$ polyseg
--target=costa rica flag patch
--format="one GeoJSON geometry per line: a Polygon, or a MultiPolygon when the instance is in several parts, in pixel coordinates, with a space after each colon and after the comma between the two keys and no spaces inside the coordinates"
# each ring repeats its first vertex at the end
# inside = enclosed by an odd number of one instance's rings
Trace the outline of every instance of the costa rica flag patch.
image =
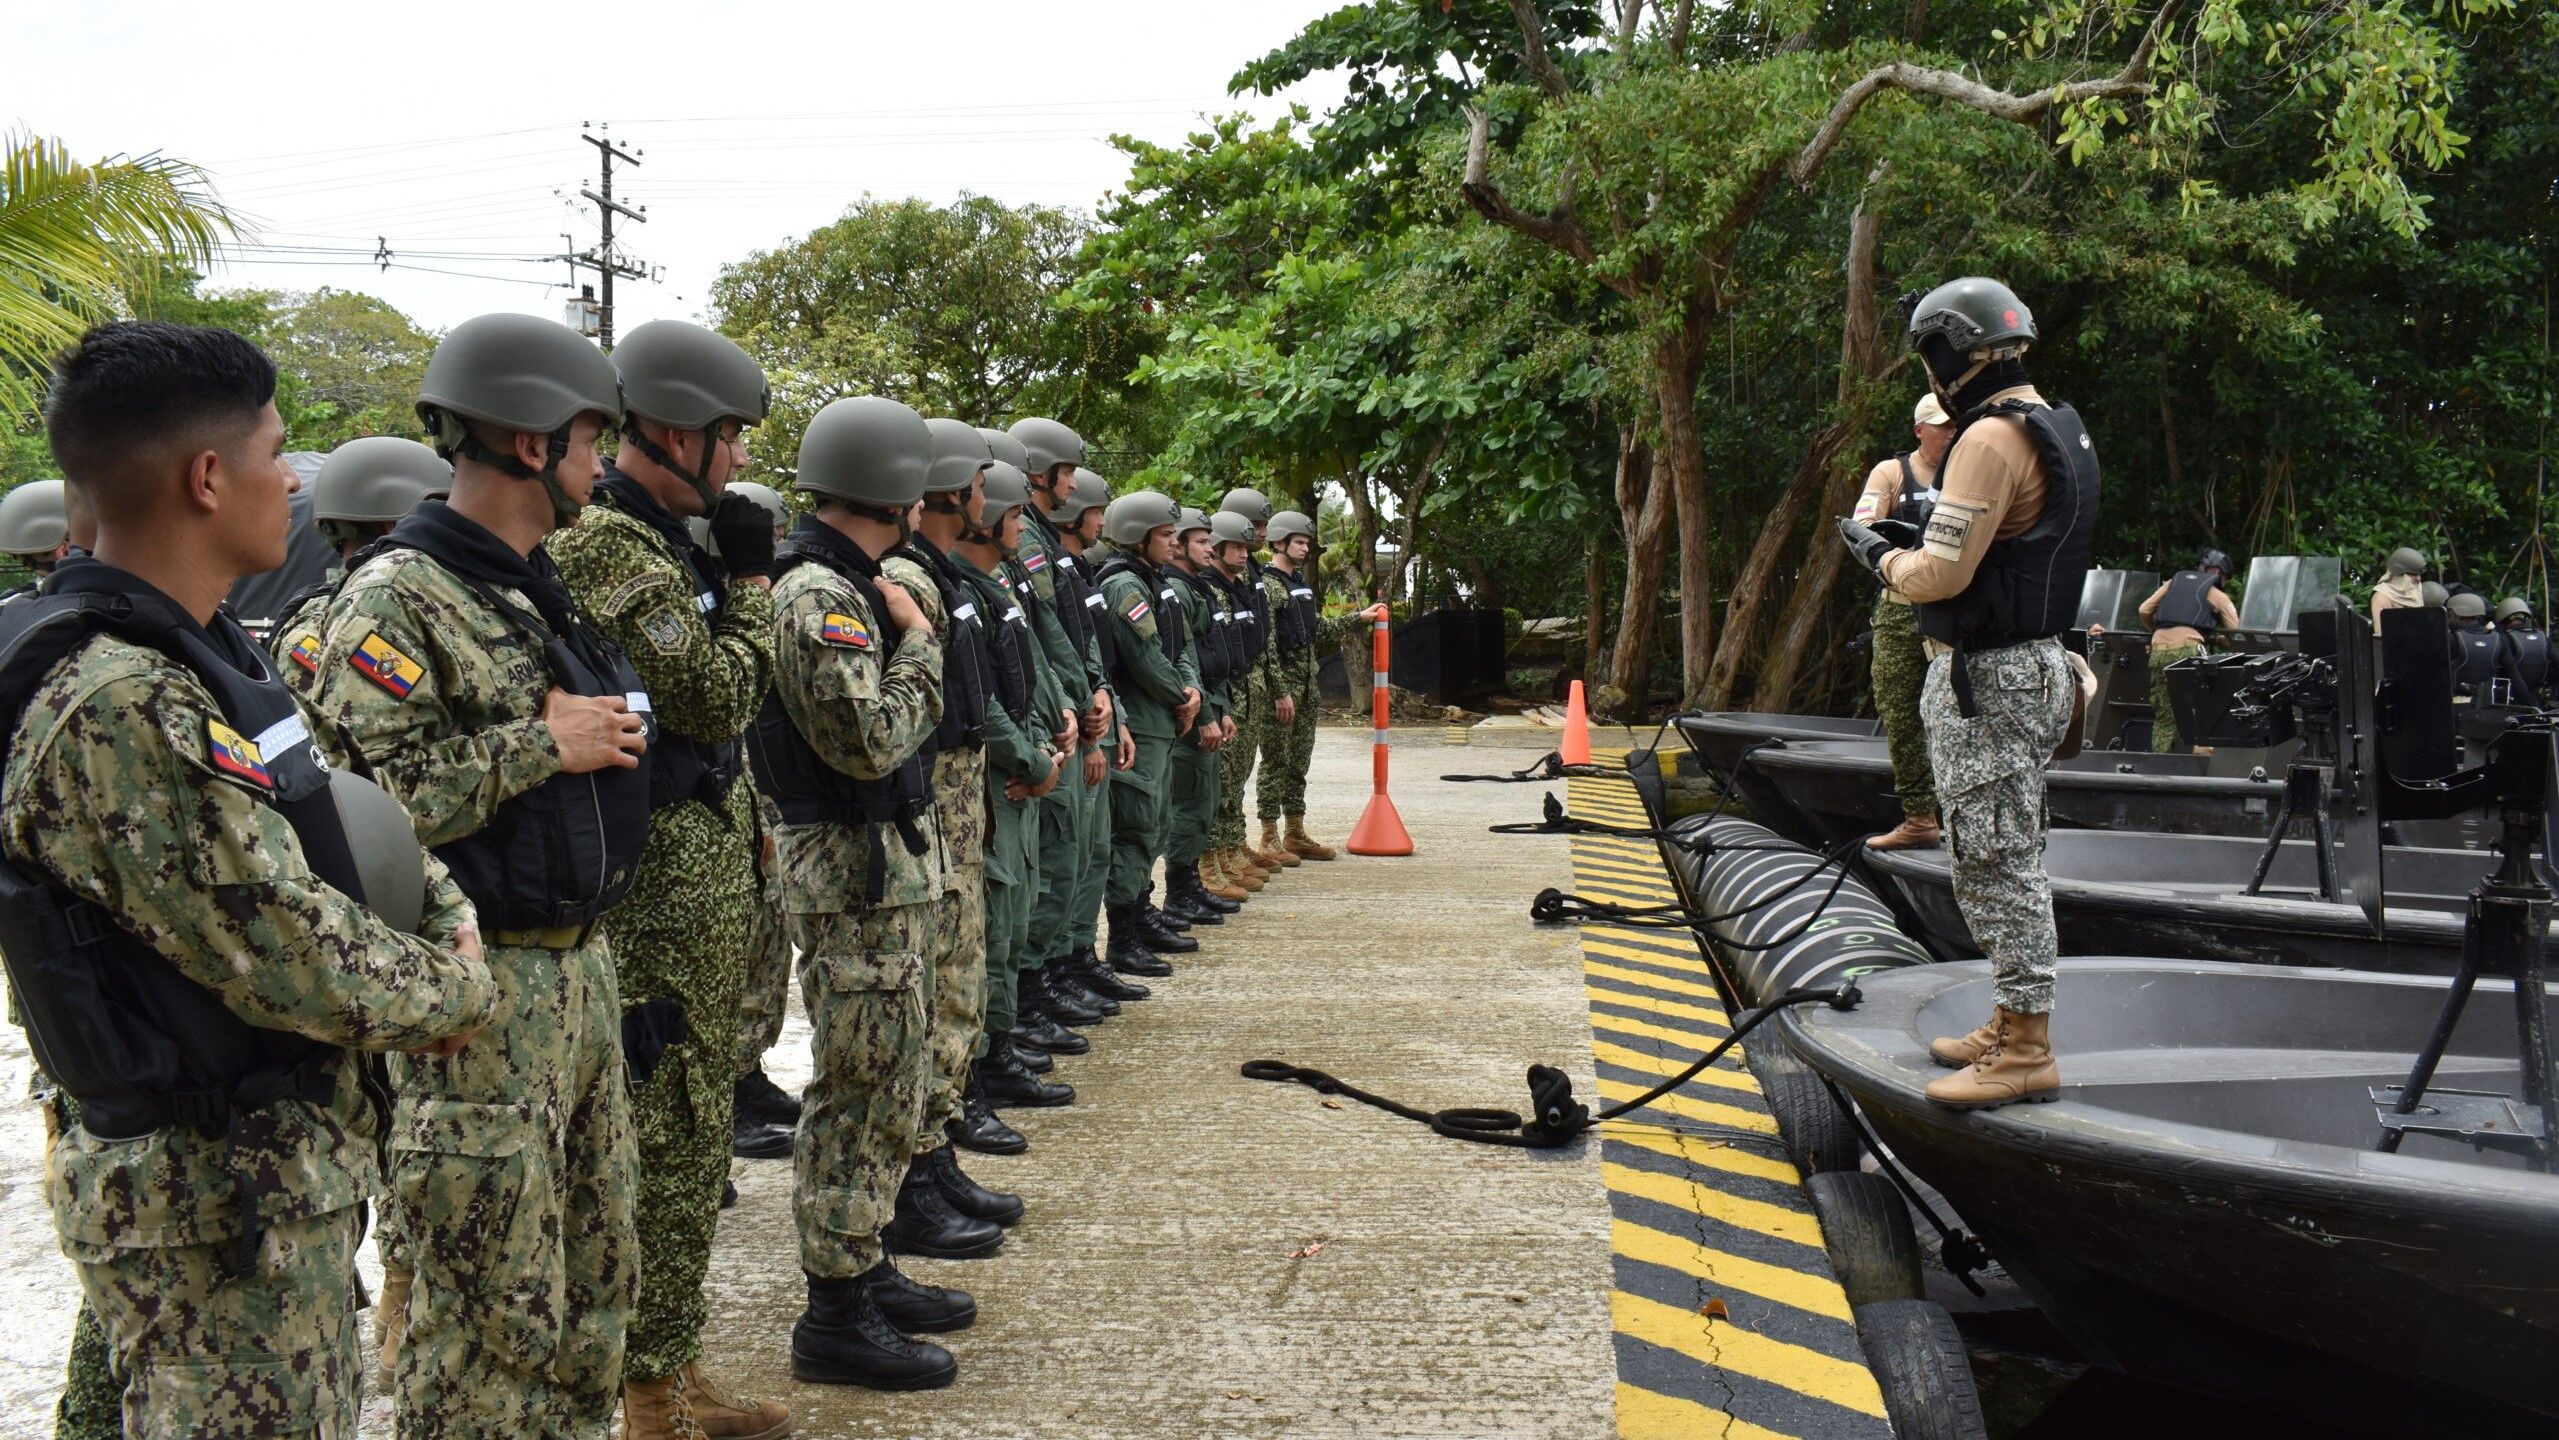
{"type": "Polygon", "coordinates": [[[397,697],[406,698],[423,677],[423,667],[392,645],[378,633],[374,631],[350,654],[349,663],[353,668],[397,697]]]}
{"type": "Polygon", "coordinates": [[[820,638],[824,643],[848,648],[867,649],[871,643],[871,635],[866,625],[856,617],[838,612],[828,612],[823,618],[820,638]]]}
{"type": "Polygon", "coordinates": [[[322,641],[315,631],[305,631],[298,635],[288,653],[290,659],[308,672],[316,673],[319,667],[322,651],[322,641]]]}
{"type": "Polygon", "coordinates": [[[1027,572],[1036,573],[1048,565],[1047,555],[1035,549],[1022,556],[1022,562],[1027,572]]]}
{"type": "Polygon", "coordinates": [[[272,788],[272,780],[257,744],[219,721],[208,717],[208,760],[220,771],[246,780],[262,788],[272,788]]]}

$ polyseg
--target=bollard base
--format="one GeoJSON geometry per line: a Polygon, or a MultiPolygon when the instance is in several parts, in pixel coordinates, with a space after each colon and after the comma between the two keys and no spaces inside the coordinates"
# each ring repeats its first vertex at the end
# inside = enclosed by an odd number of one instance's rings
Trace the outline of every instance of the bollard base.
{"type": "Polygon", "coordinates": [[[1353,855],[1386,857],[1407,856],[1414,854],[1414,845],[1390,797],[1382,792],[1374,793],[1346,842],[1346,849],[1353,855]]]}

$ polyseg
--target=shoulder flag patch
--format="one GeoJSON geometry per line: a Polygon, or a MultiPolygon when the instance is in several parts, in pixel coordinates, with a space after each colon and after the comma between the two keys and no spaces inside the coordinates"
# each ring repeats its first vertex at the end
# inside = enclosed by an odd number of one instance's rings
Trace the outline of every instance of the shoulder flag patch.
{"type": "Polygon", "coordinates": [[[1129,621],[1134,622],[1145,618],[1150,612],[1151,606],[1145,601],[1141,600],[1134,603],[1132,607],[1125,612],[1125,618],[1129,621]]]}
{"type": "Polygon", "coordinates": [[[856,617],[838,612],[829,612],[823,616],[820,638],[823,643],[850,648],[867,649],[871,642],[871,634],[866,625],[856,617]]]}
{"type": "Polygon", "coordinates": [[[1034,549],[1021,557],[1021,562],[1026,570],[1032,573],[1036,573],[1046,568],[1048,561],[1047,556],[1042,552],[1034,549]]]}
{"type": "Polygon", "coordinates": [[[220,771],[246,780],[263,788],[272,787],[272,781],[258,746],[220,721],[208,717],[207,724],[209,747],[208,760],[220,771]]]}
{"type": "Polygon", "coordinates": [[[406,698],[424,675],[422,667],[388,642],[377,631],[368,635],[350,655],[349,662],[352,667],[397,697],[406,698]]]}
{"type": "Polygon", "coordinates": [[[288,653],[289,658],[308,672],[317,673],[322,652],[322,640],[315,631],[304,631],[296,637],[288,653]]]}

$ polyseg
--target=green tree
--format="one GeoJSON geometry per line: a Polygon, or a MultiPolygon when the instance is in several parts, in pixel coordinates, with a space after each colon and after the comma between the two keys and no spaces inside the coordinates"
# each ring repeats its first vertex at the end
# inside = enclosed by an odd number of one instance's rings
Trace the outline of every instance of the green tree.
{"type": "Polygon", "coordinates": [[[255,334],[291,384],[280,387],[279,406],[288,422],[288,443],[297,449],[330,450],[350,439],[373,434],[423,438],[413,407],[437,338],[387,302],[358,292],[324,288],[308,294],[246,296],[264,303],[266,314],[255,334]]]}

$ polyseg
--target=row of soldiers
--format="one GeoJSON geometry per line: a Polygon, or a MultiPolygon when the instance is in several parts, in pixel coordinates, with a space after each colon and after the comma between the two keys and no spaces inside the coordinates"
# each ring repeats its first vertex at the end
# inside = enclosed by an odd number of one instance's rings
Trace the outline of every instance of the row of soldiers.
{"type": "Polygon", "coordinates": [[[465,322],[438,345],[417,404],[432,443],[353,441],[323,464],[315,511],[345,561],[258,645],[221,605],[230,584],[282,561],[293,489],[267,357],[229,332],[155,323],[101,326],[58,362],[45,409],[69,532],[41,589],[0,609],[0,942],[39,1063],[59,1087],[47,1194],[86,1301],[64,1418],[71,1433],[353,1433],[359,1392],[354,1255],[372,1207],[386,1276],[376,1321],[401,1436],[589,1433],[621,1407],[630,1437],[785,1435],[784,1407],[739,1395],[702,1373],[703,1284],[731,1155],[788,1136],[806,1307],[791,1337],[795,1377],[896,1390],[949,1384],[957,1363],[924,1336],[972,1324],[973,1297],[904,1275],[890,1255],[991,1255],[1026,1207],[966,1175],[956,1152],[1026,1149],[998,1107],[1072,1103],[1048,1073],[1114,1013],[1281,868],[1332,855],[1303,829],[1316,694],[1311,522],[1238,489],[1208,516],[1149,490],[1112,498],[1069,427],[1037,417],[989,431],[871,396],[832,401],[811,420],[796,460],[802,515],[743,484],[744,433],[770,406],[761,367],[724,336],[671,321],[639,327],[609,357],[562,325],[511,314],[465,322]],[[797,1106],[762,1075],[794,956],[816,1063],[797,1106]],[[1245,835],[1241,803],[1258,753],[1262,843],[1245,835]]]}

